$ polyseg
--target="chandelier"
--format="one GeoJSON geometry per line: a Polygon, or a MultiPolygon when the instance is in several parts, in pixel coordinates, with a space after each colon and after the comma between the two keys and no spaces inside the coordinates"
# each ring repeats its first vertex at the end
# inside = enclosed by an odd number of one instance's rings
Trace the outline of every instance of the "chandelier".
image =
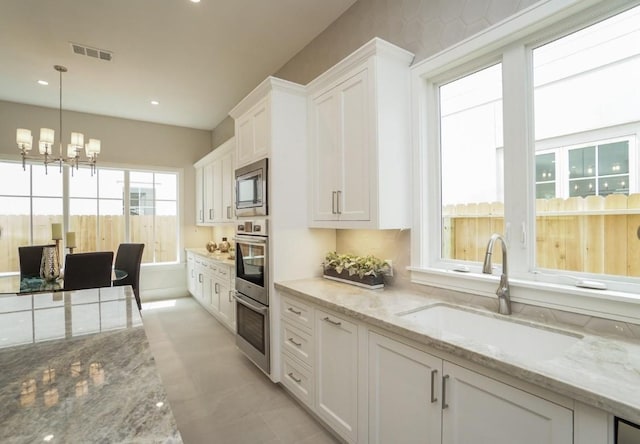
{"type": "Polygon", "coordinates": [[[79,165],[89,165],[93,176],[96,166],[97,158],[101,148],[101,143],[99,139],[89,139],[88,143],[84,144],[84,134],[76,132],[71,132],[71,142],[67,146],[66,158],[63,154],[62,133],[62,74],[68,71],[66,67],[59,65],[55,65],[54,69],[59,72],[60,81],[59,96],[59,153],[56,157],[53,153],[55,130],[48,128],[41,128],[38,146],[40,156],[33,156],[29,154],[32,148],[33,138],[31,134],[31,130],[22,128],[17,128],[16,140],[21,153],[23,170],[26,170],[26,160],[39,160],[44,162],[46,174],[48,165],[54,163],[58,163],[61,173],[63,165],[69,165],[77,170],[79,165]],[[80,159],[80,153],[84,148],[86,155],[86,159],[80,159]]]}

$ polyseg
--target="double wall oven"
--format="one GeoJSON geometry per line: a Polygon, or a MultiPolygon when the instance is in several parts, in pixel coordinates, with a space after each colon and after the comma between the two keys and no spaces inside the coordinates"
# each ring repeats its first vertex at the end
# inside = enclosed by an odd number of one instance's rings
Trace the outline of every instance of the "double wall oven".
{"type": "Polygon", "coordinates": [[[269,306],[269,263],[268,259],[269,247],[267,224],[266,219],[253,219],[238,222],[235,240],[236,246],[236,291],[235,295],[236,305],[236,343],[241,351],[266,373],[270,374],[270,329],[269,306]]]}

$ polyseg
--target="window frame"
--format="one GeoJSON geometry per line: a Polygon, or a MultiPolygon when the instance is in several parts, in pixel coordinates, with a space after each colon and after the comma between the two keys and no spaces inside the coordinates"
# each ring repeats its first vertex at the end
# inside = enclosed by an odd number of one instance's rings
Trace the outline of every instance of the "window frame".
{"type": "MultiPolygon", "coordinates": [[[[123,171],[124,175],[125,194],[123,196],[123,214],[125,218],[125,224],[124,228],[125,236],[124,242],[129,242],[130,236],[130,200],[126,191],[130,191],[130,183],[129,178],[131,172],[149,173],[154,174],[176,174],[176,231],[175,235],[176,243],[176,261],[156,262],[155,253],[153,262],[142,263],[142,267],[159,267],[176,265],[181,263],[183,259],[183,235],[182,231],[183,217],[182,212],[183,168],[152,167],[129,165],[123,166],[115,164],[99,165],[98,169],[123,171]]],[[[71,216],[69,209],[71,200],[80,198],[70,196],[70,190],[69,181],[72,175],[71,166],[64,165],[61,173],[50,165],[48,174],[60,175],[62,182],[62,212],[63,232],[68,231],[71,216]]],[[[33,185],[34,175],[31,166],[38,166],[38,162],[27,162],[27,170],[23,174],[29,174],[29,196],[16,196],[28,199],[31,210],[29,233],[30,242],[33,242],[33,199],[41,196],[33,194],[33,185]]],[[[19,165],[20,161],[8,158],[2,157],[0,162],[19,165]]],[[[99,203],[101,198],[98,196],[89,198],[96,201],[98,206],[97,214],[99,214],[99,203]]],[[[0,272],[0,275],[14,274],[14,272],[0,272]]]]}
{"type": "Polygon", "coordinates": [[[505,164],[519,173],[520,179],[504,173],[506,238],[509,244],[509,265],[513,301],[632,322],[640,321],[640,279],[550,270],[536,270],[535,265],[535,236],[535,157],[532,63],[532,49],[638,5],[640,1],[608,0],[571,1],[548,0],[539,2],[504,21],[414,66],[411,71],[413,97],[412,106],[414,157],[414,211],[411,250],[411,280],[415,283],[491,297],[495,297],[499,277],[481,273],[481,264],[440,259],[441,229],[439,118],[438,87],[459,77],[495,62],[503,62],[504,147],[519,146],[521,150],[504,150],[505,164]],[[577,278],[588,278],[607,283],[609,290],[592,290],[575,287],[577,278]]]}

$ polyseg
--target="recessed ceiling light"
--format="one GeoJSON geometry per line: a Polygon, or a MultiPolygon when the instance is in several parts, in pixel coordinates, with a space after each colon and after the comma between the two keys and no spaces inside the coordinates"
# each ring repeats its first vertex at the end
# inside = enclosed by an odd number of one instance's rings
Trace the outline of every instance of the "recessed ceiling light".
{"type": "Polygon", "coordinates": [[[193,3],[198,3],[201,1],[199,0],[189,0],[193,3]]]}
{"type": "Polygon", "coordinates": [[[159,105],[159,101],[153,100],[150,102],[152,105],[159,105]]]}
{"type": "Polygon", "coordinates": [[[44,86],[48,85],[48,82],[44,80],[38,80],[37,83],[41,85],[46,85],[44,86]]]}

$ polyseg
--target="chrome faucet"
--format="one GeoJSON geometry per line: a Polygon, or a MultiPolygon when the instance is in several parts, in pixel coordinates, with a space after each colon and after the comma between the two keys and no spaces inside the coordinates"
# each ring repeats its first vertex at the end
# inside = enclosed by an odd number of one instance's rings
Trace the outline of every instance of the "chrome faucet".
{"type": "Polygon", "coordinates": [[[492,274],[492,267],[491,260],[493,247],[496,240],[500,240],[502,252],[502,271],[499,286],[496,292],[499,302],[499,313],[508,315],[511,314],[511,310],[510,289],[508,280],[507,255],[507,247],[505,239],[500,235],[494,232],[488,241],[482,272],[486,274],[492,274]]]}

